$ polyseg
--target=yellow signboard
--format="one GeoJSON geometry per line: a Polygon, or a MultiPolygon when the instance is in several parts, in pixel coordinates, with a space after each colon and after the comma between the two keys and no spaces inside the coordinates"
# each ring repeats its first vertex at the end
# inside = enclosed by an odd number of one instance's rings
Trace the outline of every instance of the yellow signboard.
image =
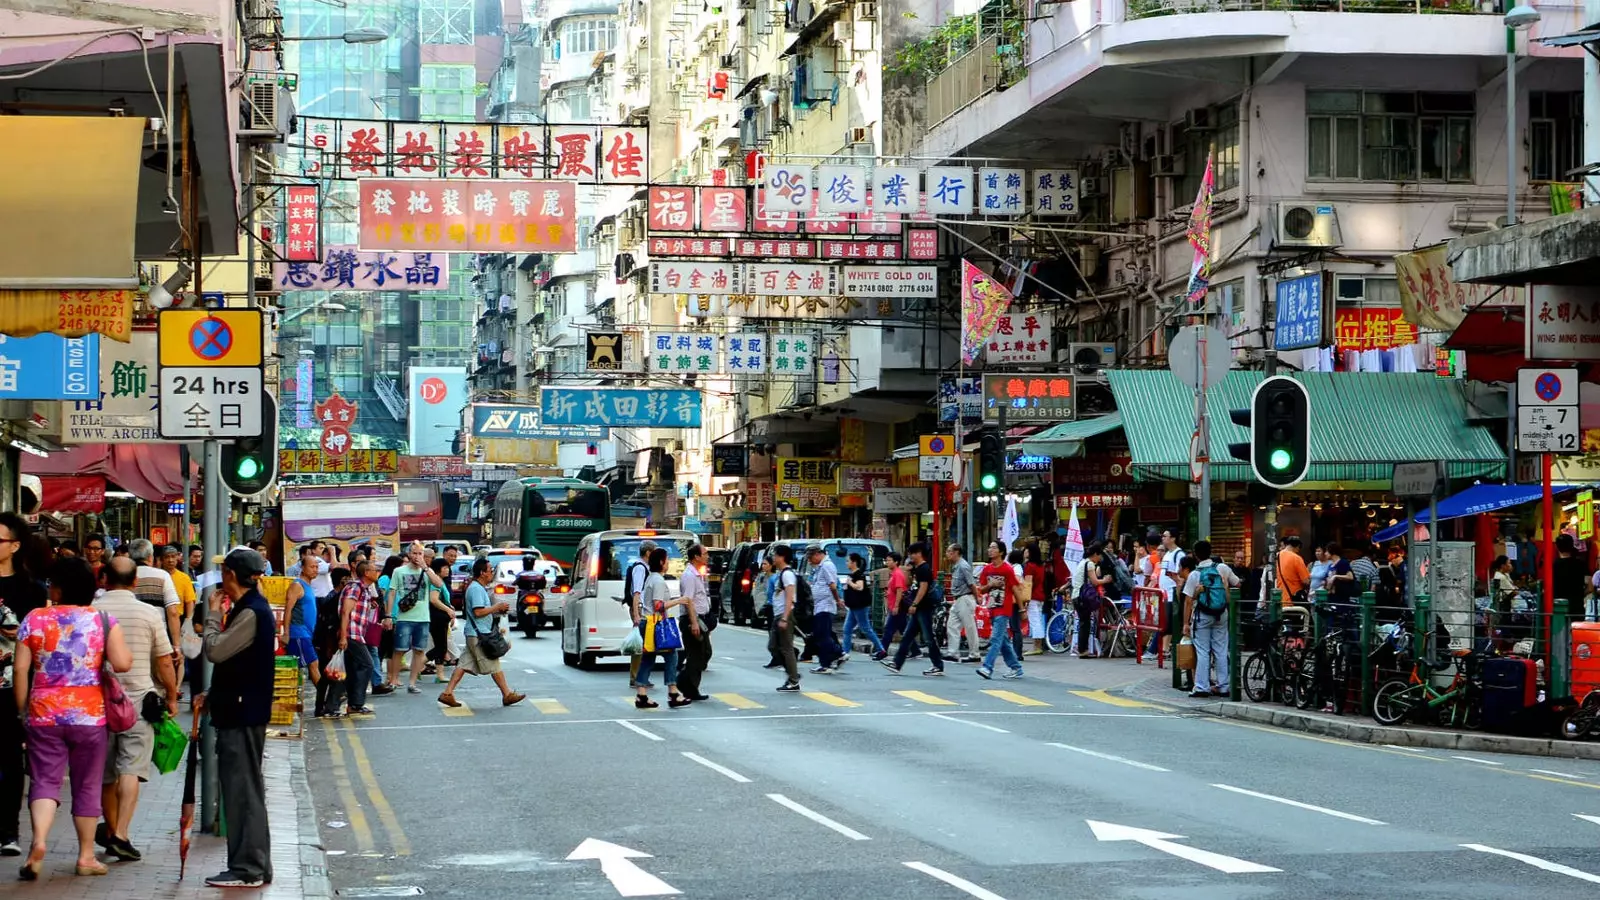
{"type": "Polygon", "coordinates": [[[956,454],[955,438],[950,435],[924,435],[919,437],[919,456],[952,456],[956,454]]]}
{"type": "Polygon", "coordinates": [[[201,310],[182,309],[162,311],[158,317],[159,361],[163,367],[257,367],[263,363],[263,325],[261,312],[257,310],[201,310]]]}
{"type": "Polygon", "coordinates": [[[67,337],[79,337],[92,333],[124,343],[130,340],[135,292],[131,290],[0,290],[0,334],[17,337],[26,337],[41,333],[52,333],[67,337]]]}
{"type": "Polygon", "coordinates": [[[838,480],[840,463],[836,460],[821,458],[793,458],[779,457],[776,461],[776,487],[775,504],[777,512],[812,513],[836,513],[840,505],[838,480]]]}
{"type": "Polygon", "coordinates": [[[555,440],[502,438],[471,438],[468,459],[481,463],[544,466],[557,465],[559,442],[555,440]]]}
{"type": "Polygon", "coordinates": [[[1593,490],[1584,490],[1579,493],[1577,499],[1577,535],[1580,540],[1589,540],[1594,537],[1595,527],[1593,490]]]}
{"type": "Polygon", "coordinates": [[[279,453],[279,470],[281,474],[395,474],[398,469],[398,452],[393,450],[353,449],[336,458],[318,449],[297,450],[282,449],[279,453]]]}

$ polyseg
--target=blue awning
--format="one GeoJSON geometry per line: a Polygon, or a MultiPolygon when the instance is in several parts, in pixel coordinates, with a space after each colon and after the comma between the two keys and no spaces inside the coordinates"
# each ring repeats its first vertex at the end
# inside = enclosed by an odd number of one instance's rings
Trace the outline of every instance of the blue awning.
{"type": "MultiPolygon", "coordinates": [[[[1437,509],[1440,521],[1495,511],[1538,501],[1542,498],[1542,487],[1538,485],[1514,485],[1476,484],[1461,492],[1438,502],[1437,509]]],[[[1407,522],[1385,528],[1373,536],[1373,541],[1379,543],[1408,534],[1407,522]]],[[[1428,511],[1423,509],[1413,520],[1417,525],[1430,523],[1428,511]]],[[[1555,486],[1554,493],[1558,494],[1572,490],[1573,486],[1555,486]]]]}

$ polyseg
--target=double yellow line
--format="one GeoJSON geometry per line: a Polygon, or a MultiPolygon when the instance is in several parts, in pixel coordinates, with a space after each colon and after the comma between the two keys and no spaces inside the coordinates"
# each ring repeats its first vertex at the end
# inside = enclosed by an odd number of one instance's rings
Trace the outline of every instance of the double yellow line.
{"type": "Polygon", "coordinates": [[[349,746],[348,751],[371,806],[388,838],[389,844],[395,856],[410,856],[411,847],[397,817],[378,784],[373,768],[354,726],[348,719],[322,720],[332,762],[336,787],[359,852],[372,852],[376,850],[374,833],[365,811],[358,800],[350,775],[351,766],[346,761],[346,750],[341,746],[339,734],[342,729],[349,746]]]}

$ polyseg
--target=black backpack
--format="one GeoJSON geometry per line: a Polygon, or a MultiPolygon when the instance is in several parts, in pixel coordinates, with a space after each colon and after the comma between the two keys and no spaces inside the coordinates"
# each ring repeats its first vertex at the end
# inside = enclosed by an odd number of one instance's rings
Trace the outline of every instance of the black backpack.
{"type": "MultiPolygon", "coordinates": [[[[807,629],[814,617],[814,599],[809,582],[803,578],[791,567],[784,571],[792,573],[795,580],[795,608],[793,612],[794,621],[807,629]]],[[[780,580],[780,591],[783,584],[780,580]]]]}
{"type": "Polygon", "coordinates": [[[313,642],[319,646],[330,646],[337,643],[340,621],[340,591],[334,591],[316,601],[316,625],[313,631],[313,642]]]}
{"type": "MultiPolygon", "coordinates": [[[[636,560],[630,564],[625,572],[623,591],[618,601],[625,606],[631,605],[631,586],[633,582],[632,575],[636,567],[644,570],[644,580],[640,581],[641,586],[647,581],[649,574],[648,564],[641,560],[636,560]]],[[[642,609],[642,614],[650,611],[642,609]]],[[[641,606],[644,601],[641,597],[641,606]]]]}

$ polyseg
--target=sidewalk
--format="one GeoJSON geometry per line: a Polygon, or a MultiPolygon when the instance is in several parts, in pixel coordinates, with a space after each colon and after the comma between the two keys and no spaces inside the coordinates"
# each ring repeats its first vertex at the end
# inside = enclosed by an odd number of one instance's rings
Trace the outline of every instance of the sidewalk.
{"type": "MultiPolygon", "coordinates": [[[[142,861],[129,863],[110,861],[104,853],[99,856],[111,871],[105,877],[77,877],[73,870],[77,844],[65,807],[52,829],[51,846],[39,882],[31,884],[16,882],[16,871],[24,858],[6,859],[0,878],[10,896],[67,900],[123,900],[127,898],[160,898],[164,900],[217,900],[226,892],[204,886],[204,879],[226,869],[226,839],[193,829],[185,879],[179,883],[179,825],[185,769],[181,766],[168,776],[156,774],[144,787],[129,839],[143,853],[142,861]]],[[[262,890],[239,893],[263,900],[326,900],[332,896],[306,778],[303,741],[271,737],[269,730],[264,768],[272,843],[274,882],[262,890]]],[[[23,809],[23,851],[30,840],[27,812],[23,809]]]]}

